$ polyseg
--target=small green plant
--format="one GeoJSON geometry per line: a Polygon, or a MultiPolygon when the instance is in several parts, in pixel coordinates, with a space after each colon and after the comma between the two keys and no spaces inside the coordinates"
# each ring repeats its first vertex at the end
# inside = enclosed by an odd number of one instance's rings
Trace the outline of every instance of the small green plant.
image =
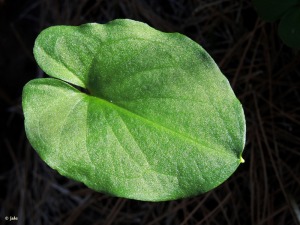
{"type": "Polygon", "coordinates": [[[300,0],[253,0],[253,3],[259,15],[265,20],[269,22],[273,22],[280,19],[278,30],[279,35],[283,42],[288,46],[293,48],[300,49],[300,0]]]}
{"type": "Polygon", "coordinates": [[[149,201],[164,201],[192,196],[208,191],[224,182],[236,169],[243,160],[241,155],[245,144],[245,120],[242,107],[232,90],[229,83],[207,52],[196,43],[183,35],[176,33],[166,33],[158,31],[143,23],[125,19],[119,19],[103,25],[94,23],[77,26],[54,26],[42,31],[35,42],[34,55],[38,64],[51,78],[34,79],[26,84],[23,91],[23,104],[26,134],[33,147],[48,165],[63,175],[83,183],[95,190],[116,196],[149,201]]]}

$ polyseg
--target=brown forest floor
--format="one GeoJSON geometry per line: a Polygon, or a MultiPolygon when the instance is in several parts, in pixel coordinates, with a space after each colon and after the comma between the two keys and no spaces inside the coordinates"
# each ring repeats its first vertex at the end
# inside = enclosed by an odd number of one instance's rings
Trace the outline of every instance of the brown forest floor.
{"type": "Polygon", "coordinates": [[[17,216],[19,224],[47,225],[70,224],[148,224],[233,224],[242,225],[246,224],[265,225],[279,224],[288,225],[300,224],[300,79],[300,52],[286,47],[277,36],[277,24],[266,23],[257,16],[249,0],[119,0],[98,0],[94,1],[80,0],[0,0],[0,142],[0,166],[0,224],[17,224],[15,221],[5,223],[5,216],[17,216]],[[162,31],[183,33],[202,45],[212,56],[228,79],[244,107],[247,123],[247,141],[243,156],[247,162],[240,166],[230,179],[217,188],[200,196],[182,200],[157,203],[142,202],[111,197],[93,191],[78,183],[62,177],[43,163],[27,141],[24,131],[21,98],[22,88],[27,81],[36,77],[44,76],[35,63],[32,53],[34,39],[43,28],[57,24],[69,24],[76,25],[88,22],[104,23],[116,18],[129,18],[145,22],[162,31]]]}

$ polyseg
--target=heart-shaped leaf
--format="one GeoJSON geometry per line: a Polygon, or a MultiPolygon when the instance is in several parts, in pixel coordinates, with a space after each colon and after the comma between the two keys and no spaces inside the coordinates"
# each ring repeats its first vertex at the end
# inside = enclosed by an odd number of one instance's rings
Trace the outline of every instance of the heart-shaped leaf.
{"type": "Polygon", "coordinates": [[[116,196],[142,200],[157,201],[176,199],[196,195],[207,191],[219,185],[229,177],[243,160],[241,156],[245,141],[245,120],[241,105],[235,96],[227,80],[222,74],[210,56],[196,43],[181,34],[160,32],[143,23],[130,20],[116,20],[104,25],[92,23],[79,26],[54,26],[43,31],[36,40],[34,50],[35,58],[42,69],[53,78],[34,79],[25,85],[23,92],[23,103],[26,133],[31,144],[45,162],[61,174],[84,183],[92,189],[116,196]],[[77,85],[87,90],[82,92],[71,85],[77,85]]]}
{"type": "Polygon", "coordinates": [[[260,17],[267,21],[272,22],[278,19],[283,16],[288,9],[300,3],[300,1],[298,0],[253,0],[254,7],[255,7],[260,17]]]}
{"type": "Polygon", "coordinates": [[[280,22],[279,25],[278,31],[280,36],[284,43],[290,47],[300,49],[300,6],[292,8],[283,16],[283,17],[280,22]]]}

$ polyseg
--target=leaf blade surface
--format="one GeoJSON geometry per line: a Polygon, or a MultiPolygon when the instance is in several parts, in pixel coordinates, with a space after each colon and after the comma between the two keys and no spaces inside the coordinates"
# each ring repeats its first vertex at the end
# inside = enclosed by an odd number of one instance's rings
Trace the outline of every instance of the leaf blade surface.
{"type": "Polygon", "coordinates": [[[26,85],[23,92],[23,107],[25,115],[25,125],[28,138],[32,145],[47,163],[62,174],[76,180],[83,182],[92,189],[122,197],[152,201],[158,201],[182,198],[205,192],[217,186],[229,177],[240,163],[245,141],[245,121],[242,107],[233,92],[227,80],[209,55],[197,44],[183,35],[160,32],[142,23],[129,20],[116,20],[105,25],[95,24],[88,24],[77,27],[61,26],[50,28],[40,34],[35,45],[35,56],[40,66],[50,75],[61,80],[51,78],[33,80],[26,85]],[[83,93],[65,82],[85,88],[90,94],[83,93]]]}

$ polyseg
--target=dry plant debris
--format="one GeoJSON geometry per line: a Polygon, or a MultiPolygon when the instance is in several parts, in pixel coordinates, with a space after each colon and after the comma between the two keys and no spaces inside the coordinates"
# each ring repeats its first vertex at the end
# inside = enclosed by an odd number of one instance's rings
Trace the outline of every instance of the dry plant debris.
{"type": "Polygon", "coordinates": [[[6,225],[5,216],[18,216],[18,224],[94,224],[238,224],[253,224],[257,225],[282,224],[289,225],[300,224],[299,212],[300,204],[300,137],[300,53],[285,46],[277,36],[277,24],[263,22],[256,14],[249,0],[174,0],[158,1],[153,0],[97,1],[46,0],[26,1],[0,1],[0,58],[1,80],[0,88],[1,168],[0,223],[6,225]],[[230,81],[245,109],[247,124],[247,140],[244,156],[246,161],[230,179],[218,188],[198,197],[182,200],[158,203],[140,202],[115,198],[94,192],[79,183],[63,178],[45,165],[31,148],[24,134],[23,119],[20,99],[22,87],[29,79],[46,76],[35,65],[32,56],[33,41],[41,29],[55,24],[69,24],[76,25],[92,21],[103,23],[116,18],[129,18],[145,22],[158,29],[165,31],[183,33],[199,43],[210,53],[230,81]]]}

